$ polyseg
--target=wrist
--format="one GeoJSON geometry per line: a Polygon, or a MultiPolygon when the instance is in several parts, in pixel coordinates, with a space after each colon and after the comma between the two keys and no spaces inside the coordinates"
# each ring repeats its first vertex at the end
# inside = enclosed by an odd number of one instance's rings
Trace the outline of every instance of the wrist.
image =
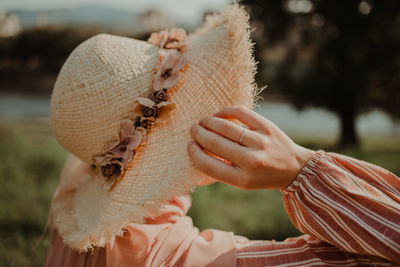
{"type": "Polygon", "coordinates": [[[316,151],[297,145],[298,149],[298,153],[296,154],[296,158],[298,163],[298,167],[296,175],[300,172],[309,160],[312,159],[313,156],[316,151]]]}
{"type": "Polygon", "coordinates": [[[292,183],[293,179],[294,181],[298,175],[307,163],[308,161],[312,159],[316,151],[309,149],[306,148],[296,144],[296,148],[294,154],[294,165],[288,180],[286,183],[281,189],[285,188],[292,183]]]}

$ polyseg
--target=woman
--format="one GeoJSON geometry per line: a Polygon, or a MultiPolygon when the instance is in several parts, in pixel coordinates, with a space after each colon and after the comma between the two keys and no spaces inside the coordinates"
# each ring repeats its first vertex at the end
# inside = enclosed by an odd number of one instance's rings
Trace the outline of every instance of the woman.
{"type": "MultiPolygon", "coordinates": [[[[349,266],[397,266],[400,262],[400,179],[388,171],[377,166],[342,155],[320,151],[312,151],[296,144],[276,126],[265,118],[245,107],[227,107],[213,116],[202,118],[198,124],[194,124],[191,130],[194,140],[188,144],[188,152],[192,160],[203,172],[220,181],[244,189],[280,189],[284,197],[285,207],[294,225],[305,234],[299,237],[289,238],[282,242],[270,241],[249,241],[245,237],[235,236],[232,233],[209,229],[199,233],[185,214],[190,207],[190,200],[188,196],[179,197],[166,206],[157,218],[147,220],[146,225],[132,224],[126,228],[124,236],[118,237],[113,245],[98,250],[93,254],[80,254],[63,244],[61,238],[57,236],[47,258],[47,266],[120,266],[236,266],[298,266],[302,265],[313,266],[319,265],[334,266],[340,265],[349,266]],[[247,130],[230,120],[237,119],[249,127],[247,130]],[[210,156],[207,152],[211,152],[225,161],[210,156]],[[176,240],[183,241],[176,244],[176,240]]],[[[85,164],[75,159],[65,163],[64,172],[73,169],[78,173],[86,169],[72,167],[85,164]]]]}
{"type": "Polygon", "coordinates": [[[187,37],[183,29],[174,29],[153,33],[147,42],[106,34],[97,35],[79,45],[66,60],[57,78],[50,103],[50,123],[57,140],[70,154],[61,173],[60,180],[52,199],[49,223],[55,234],[47,255],[46,266],[192,266],[339,265],[370,264],[393,265],[399,262],[399,188],[398,177],[378,167],[346,157],[321,151],[314,152],[296,145],[272,123],[251,111],[259,91],[254,83],[255,63],[252,53],[248,15],[243,8],[236,4],[226,7],[221,13],[208,16],[205,24],[187,37]],[[212,177],[244,189],[269,188],[281,189],[284,196],[285,206],[294,224],[307,235],[279,242],[267,241],[250,241],[233,233],[210,229],[200,232],[193,226],[191,218],[185,215],[192,201],[188,192],[196,186],[213,182],[212,177]],[[233,120],[237,120],[248,128],[235,124],[233,120]],[[197,142],[186,147],[192,138],[197,142]]]}

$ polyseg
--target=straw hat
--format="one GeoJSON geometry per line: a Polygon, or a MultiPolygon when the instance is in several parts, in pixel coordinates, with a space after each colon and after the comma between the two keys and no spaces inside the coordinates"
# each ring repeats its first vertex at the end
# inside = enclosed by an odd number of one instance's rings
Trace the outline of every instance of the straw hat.
{"type": "MultiPolygon", "coordinates": [[[[63,147],[91,167],[79,177],[65,177],[59,184],[51,201],[50,222],[70,247],[83,251],[112,242],[115,237],[123,234],[123,228],[133,222],[143,223],[145,218],[156,213],[160,206],[179,194],[186,193],[194,188],[204,176],[190,160],[187,151],[187,143],[191,140],[190,126],[205,116],[209,116],[226,106],[239,105],[253,108],[261,90],[256,87],[254,82],[255,64],[252,54],[253,46],[249,38],[250,32],[247,12],[236,3],[223,9],[220,13],[207,16],[206,22],[186,39],[180,40],[164,38],[167,31],[152,35],[148,42],[106,34],[99,34],[80,44],[70,55],[63,66],[55,83],[50,106],[50,121],[55,136],[63,147]],[[173,60],[172,75],[176,78],[168,90],[168,100],[157,111],[157,116],[137,117],[138,112],[143,115],[146,106],[151,106],[148,101],[152,99],[152,105],[158,102],[149,96],[156,90],[160,90],[166,84],[158,84],[158,79],[167,72],[159,73],[173,60]],[[107,156],[121,146],[122,139],[129,141],[128,148],[121,149],[124,158],[114,159],[107,156]],[[147,125],[143,118],[157,118],[147,125]],[[111,165],[103,165],[107,160],[111,165]]],[[[172,30],[170,34],[182,35],[181,30],[172,30]]]]}

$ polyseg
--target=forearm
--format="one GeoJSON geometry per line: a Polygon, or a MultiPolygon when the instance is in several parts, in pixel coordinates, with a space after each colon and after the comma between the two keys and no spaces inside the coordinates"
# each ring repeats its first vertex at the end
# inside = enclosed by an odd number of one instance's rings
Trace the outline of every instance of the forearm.
{"type": "Polygon", "coordinates": [[[237,256],[237,266],[306,266],[337,266],[341,265],[346,266],[395,266],[399,265],[379,257],[368,255],[361,255],[348,252],[309,235],[303,235],[301,236],[287,239],[283,241],[250,241],[238,247],[237,256]]]}
{"type": "Polygon", "coordinates": [[[285,206],[292,221],[299,230],[351,253],[374,255],[400,263],[400,179],[393,174],[377,166],[337,154],[318,151],[289,186],[282,190],[285,206]]]}

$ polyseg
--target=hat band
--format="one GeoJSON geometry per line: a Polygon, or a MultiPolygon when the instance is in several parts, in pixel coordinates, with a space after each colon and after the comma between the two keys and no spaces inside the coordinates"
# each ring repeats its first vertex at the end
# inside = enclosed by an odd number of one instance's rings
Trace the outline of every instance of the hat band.
{"type": "Polygon", "coordinates": [[[119,137],[119,142],[113,146],[105,154],[93,157],[93,162],[92,169],[97,176],[102,176],[101,182],[105,190],[111,190],[116,183],[122,178],[129,164],[136,156],[136,150],[142,142],[146,135],[147,130],[151,129],[156,120],[161,121],[166,119],[170,111],[175,108],[175,104],[168,101],[170,90],[177,86],[182,79],[187,60],[184,53],[186,50],[186,33],[183,29],[175,28],[170,31],[166,30],[156,33],[152,33],[147,41],[163,49],[160,54],[159,65],[156,73],[152,82],[152,90],[148,97],[138,97],[134,102],[138,102],[133,110],[136,116],[134,120],[127,119],[122,121],[119,137]]]}

